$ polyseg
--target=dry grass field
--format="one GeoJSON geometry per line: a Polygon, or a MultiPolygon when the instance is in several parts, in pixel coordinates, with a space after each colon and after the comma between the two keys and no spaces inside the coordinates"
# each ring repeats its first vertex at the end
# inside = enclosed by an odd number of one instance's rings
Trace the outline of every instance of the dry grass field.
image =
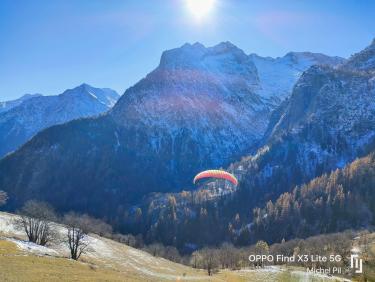
{"type": "MultiPolygon", "coordinates": [[[[22,232],[16,230],[12,225],[13,215],[0,212],[0,281],[131,281],[226,281],[231,282],[254,281],[278,281],[282,282],[291,281],[337,281],[337,279],[330,277],[308,275],[300,268],[271,267],[259,270],[246,269],[238,271],[224,270],[210,277],[204,270],[199,270],[163,259],[114,241],[94,235],[89,236],[90,247],[79,261],[69,260],[66,246],[62,242],[43,247],[26,242],[22,232]]],[[[64,227],[60,226],[60,232],[64,233],[64,227]]]]}

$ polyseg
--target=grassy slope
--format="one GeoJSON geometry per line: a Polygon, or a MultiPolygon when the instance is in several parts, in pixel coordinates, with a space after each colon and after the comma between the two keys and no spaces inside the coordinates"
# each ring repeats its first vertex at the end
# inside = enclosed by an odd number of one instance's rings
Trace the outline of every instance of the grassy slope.
{"type": "MultiPolygon", "coordinates": [[[[0,243],[0,281],[49,281],[53,280],[66,281],[122,281],[124,280],[120,273],[110,269],[94,267],[84,263],[78,263],[64,258],[46,257],[31,255],[25,255],[25,253],[19,250],[15,244],[11,242],[2,240],[0,243]]],[[[130,280],[135,281],[133,277],[129,277],[130,280]]]]}
{"type": "MultiPolygon", "coordinates": [[[[63,244],[49,245],[50,249],[55,250],[58,254],[47,257],[43,251],[32,251],[26,248],[20,248],[16,243],[21,241],[9,241],[9,238],[23,239],[21,233],[15,232],[11,226],[12,215],[0,212],[0,247],[0,281],[128,281],[228,281],[232,282],[243,281],[301,281],[304,274],[287,270],[283,271],[276,269],[269,271],[265,270],[223,271],[209,278],[204,270],[198,270],[163,259],[154,257],[144,252],[113,241],[94,235],[90,236],[91,247],[81,260],[77,262],[66,258],[67,256],[66,249],[63,244]]],[[[325,281],[317,277],[312,280],[310,276],[307,281],[325,281]]]]}

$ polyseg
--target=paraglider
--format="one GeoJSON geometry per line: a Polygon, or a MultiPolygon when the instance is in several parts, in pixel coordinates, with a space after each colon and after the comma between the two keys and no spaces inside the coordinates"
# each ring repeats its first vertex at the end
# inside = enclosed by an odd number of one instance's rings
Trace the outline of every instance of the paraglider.
{"type": "Polygon", "coordinates": [[[238,181],[236,177],[232,174],[225,171],[219,170],[207,170],[197,174],[194,178],[193,183],[195,184],[198,180],[206,178],[215,178],[224,179],[230,181],[233,185],[237,186],[238,185],[238,181]]]}

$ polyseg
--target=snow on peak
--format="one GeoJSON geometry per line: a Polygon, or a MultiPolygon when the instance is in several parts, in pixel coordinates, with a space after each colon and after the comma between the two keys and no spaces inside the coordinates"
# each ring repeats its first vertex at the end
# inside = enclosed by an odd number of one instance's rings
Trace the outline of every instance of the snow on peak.
{"type": "Polygon", "coordinates": [[[89,85],[85,83],[84,83],[79,86],[75,88],[64,91],[61,95],[64,96],[71,98],[78,99],[85,99],[88,97],[95,99],[100,103],[109,108],[113,107],[119,97],[119,94],[115,91],[111,89],[107,88],[96,88],[89,85]]]}
{"type": "Polygon", "coordinates": [[[42,96],[42,94],[26,94],[17,99],[9,101],[0,102],[0,113],[5,112],[19,105],[25,101],[31,98],[42,96]]]}
{"type": "Polygon", "coordinates": [[[182,47],[169,50],[163,52],[160,63],[160,68],[169,69],[197,69],[205,67],[204,63],[206,58],[214,58],[217,60],[227,60],[232,58],[232,61],[242,62],[249,61],[245,53],[240,49],[231,43],[229,42],[223,42],[216,45],[212,47],[206,47],[199,42],[193,44],[185,43],[182,47]]]}
{"type": "Polygon", "coordinates": [[[245,54],[242,50],[230,42],[229,41],[223,42],[222,42],[210,48],[215,51],[220,53],[227,52],[238,52],[244,54],[245,54]]]}
{"type": "Polygon", "coordinates": [[[228,42],[224,42],[212,47],[206,47],[201,44],[186,44],[181,47],[164,52],[159,66],[134,86],[128,89],[111,112],[116,122],[126,128],[137,128],[139,136],[155,135],[149,138],[153,150],[170,150],[174,158],[179,159],[181,155],[189,155],[192,147],[196,149],[201,153],[197,157],[197,166],[205,162],[209,165],[221,165],[236,154],[252,146],[262,135],[266,127],[270,110],[255,92],[258,86],[258,75],[254,65],[243,51],[228,42]],[[181,149],[167,148],[171,144],[177,148],[181,145],[181,149]]]}
{"type": "Polygon", "coordinates": [[[22,101],[7,111],[0,111],[0,157],[5,154],[17,148],[28,140],[36,133],[45,128],[55,125],[64,123],[75,119],[99,115],[109,110],[116,102],[119,96],[116,92],[110,89],[105,89],[95,88],[87,84],[83,84],[75,88],[66,90],[62,94],[54,96],[25,96],[22,101]]]}
{"type": "Polygon", "coordinates": [[[268,99],[270,104],[277,106],[281,103],[280,102],[291,94],[293,87],[303,72],[313,65],[319,64],[328,65],[335,65],[343,63],[344,59],[337,57],[330,57],[320,53],[302,52],[288,52],[285,56],[276,58],[268,57],[262,57],[255,54],[248,55],[249,57],[255,65],[257,69],[260,81],[260,89],[258,93],[263,98],[268,99]]]}
{"type": "Polygon", "coordinates": [[[306,63],[330,65],[334,65],[332,66],[338,65],[344,62],[346,60],[342,58],[335,56],[328,56],[320,53],[304,52],[288,52],[283,58],[291,61],[291,62],[295,64],[306,63]]]}
{"type": "Polygon", "coordinates": [[[335,66],[343,63],[345,60],[339,57],[331,57],[320,53],[302,52],[289,52],[285,56],[276,58],[266,57],[262,57],[255,54],[246,55],[244,51],[227,41],[228,42],[222,42],[212,47],[206,47],[199,43],[192,44],[186,43],[181,47],[166,51],[162,55],[158,70],[172,71],[176,70],[191,71],[198,71],[213,74],[217,77],[221,77],[221,80],[225,80],[225,77],[232,77],[241,74],[242,78],[246,80],[249,85],[252,85],[252,90],[268,103],[273,108],[279,105],[282,100],[289,96],[294,85],[303,72],[307,70],[310,66],[317,64],[335,66]]]}
{"type": "Polygon", "coordinates": [[[186,42],[182,47],[164,51],[161,57],[160,63],[159,67],[166,68],[182,68],[193,67],[196,62],[200,60],[205,53],[206,49],[202,44],[196,43],[192,45],[186,42]]]}

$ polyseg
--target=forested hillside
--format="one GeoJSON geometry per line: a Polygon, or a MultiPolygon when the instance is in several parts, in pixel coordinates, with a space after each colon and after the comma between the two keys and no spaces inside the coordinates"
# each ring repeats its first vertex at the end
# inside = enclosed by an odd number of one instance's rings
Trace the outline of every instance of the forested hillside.
{"type": "Polygon", "coordinates": [[[176,194],[171,194],[167,197],[155,195],[147,204],[137,209],[134,214],[125,218],[135,232],[144,232],[147,241],[157,241],[178,246],[180,250],[188,249],[193,245],[198,247],[206,244],[215,245],[223,241],[229,241],[238,245],[246,245],[254,243],[260,240],[265,240],[270,243],[280,242],[284,239],[303,238],[317,234],[338,232],[350,229],[356,229],[367,228],[374,224],[375,208],[375,153],[371,153],[366,157],[356,160],[344,168],[336,170],[330,173],[314,179],[306,184],[297,186],[290,192],[283,193],[275,201],[268,201],[265,205],[252,208],[248,206],[245,199],[249,197],[248,190],[242,187],[235,193],[212,197],[208,190],[200,190],[196,192],[184,192],[176,194]]]}
{"type": "Polygon", "coordinates": [[[331,173],[316,178],[307,184],[297,187],[291,192],[284,193],[275,202],[269,201],[264,209],[254,209],[254,218],[253,225],[251,229],[254,236],[258,238],[264,238],[269,241],[273,242],[294,237],[305,237],[317,234],[335,232],[353,228],[354,229],[363,228],[374,224],[375,210],[375,152],[368,156],[355,161],[343,169],[338,169],[331,173]]]}

